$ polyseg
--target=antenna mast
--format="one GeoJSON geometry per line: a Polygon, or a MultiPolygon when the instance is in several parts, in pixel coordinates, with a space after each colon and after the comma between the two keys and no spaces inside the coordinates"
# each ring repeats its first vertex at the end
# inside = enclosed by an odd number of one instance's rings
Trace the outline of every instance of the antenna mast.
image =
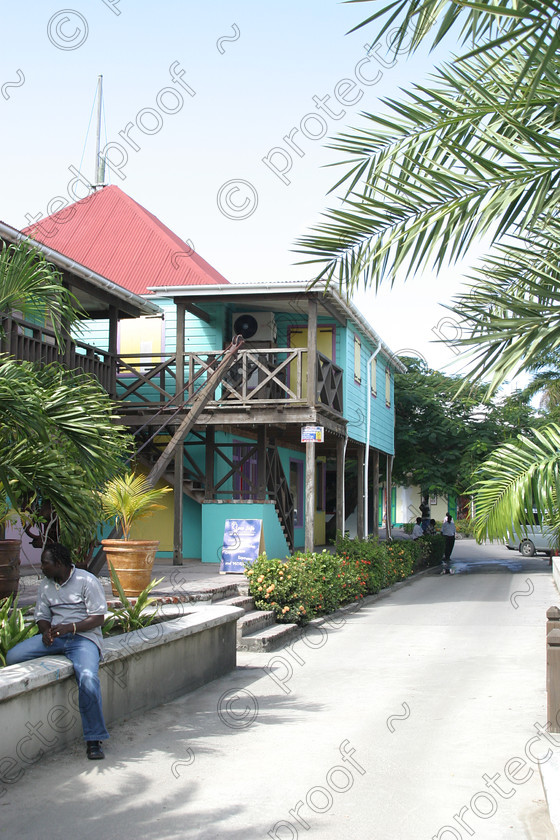
{"type": "Polygon", "coordinates": [[[92,189],[96,190],[105,186],[105,161],[100,152],[101,132],[102,106],[102,91],[103,75],[98,75],[97,98],[98,102],[97,117],[96,148],[95,167],[95,182],[92,189]]]}

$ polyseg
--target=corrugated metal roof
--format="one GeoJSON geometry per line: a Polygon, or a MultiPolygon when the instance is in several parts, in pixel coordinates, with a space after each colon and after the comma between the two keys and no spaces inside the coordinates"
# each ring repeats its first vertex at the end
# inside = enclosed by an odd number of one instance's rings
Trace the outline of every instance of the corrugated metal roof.
{"type": "Polygon", "coordinates": [[[200,286],[229,283],[226,279],[151,213],[128,196],[114,184],[99,190],[50,216],[24,229],[24,233],[85,266],[115,283],[137,294],[148,294],[148,287],[200,286]]]}

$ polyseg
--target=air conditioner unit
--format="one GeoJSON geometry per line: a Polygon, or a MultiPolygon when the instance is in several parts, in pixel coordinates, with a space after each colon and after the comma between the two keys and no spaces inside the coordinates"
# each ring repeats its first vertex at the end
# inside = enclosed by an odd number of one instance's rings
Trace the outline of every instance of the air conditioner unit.
{"type": "Polygon", "coordinates": [[[233,335],[242,335],[246,342],[257,345],[260,342],[273,343],[276,341],[277,331],[274,313],[270,312],[247,312],[233,315],[233,335]]]}

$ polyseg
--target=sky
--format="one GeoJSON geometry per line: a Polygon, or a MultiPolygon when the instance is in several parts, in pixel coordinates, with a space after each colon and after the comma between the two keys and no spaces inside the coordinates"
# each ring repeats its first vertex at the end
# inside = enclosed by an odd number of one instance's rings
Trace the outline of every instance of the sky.
{"type": "MultiPolygon", "coordinates": [[[[372,29],[345,34],[371,12],[371,4],[344,4],[329,0],[287,0],[263,3],[256,0],[215,0],[211,3],[133,0],[72,0],[72,9],[55,0],[32,0],[24,5],[3,3],[3,47],[0,57],[0,142],[3,164],[0,219],[18,229],[86,195],[86,183],[94,179],[96,113],[94,104],[98,75],[103,74],[104,108],[101,143],[109,162],[107,177],[184,239],[231,282],[313,280],[312,268],[295,265],[302,257],[293,251],[296,238],[306,234],[333,200],[327,193],[338,178],[337,153],[326,146],[339,133],[364,123],[359,112],[383,110],[382,97],[398,97],[400,88],[428,77],[436,60],[425,52],[411,57],[370,50],[372,29]]],[[[461,270],[455,267],[437,277],[427,274],[378,293],[360,292],[353,301],[392,350],[421,356],[433,368],[457,370],[457,357],[447,341],[460,329],[442,307],[461,287],[461,270]]]]}

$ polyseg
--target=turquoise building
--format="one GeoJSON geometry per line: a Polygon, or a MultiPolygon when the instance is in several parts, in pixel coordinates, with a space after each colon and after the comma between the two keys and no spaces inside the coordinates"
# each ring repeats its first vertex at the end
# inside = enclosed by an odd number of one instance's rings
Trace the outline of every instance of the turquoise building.
{"type": "Polygon", "coordinates": [[[358,536],[377,531],[381,466],[386,499],[391,499],[391,466],[394,453],[394,372],[404,367],[353,304],[332,287],[307,287],[303,284],[231,284],[150,213],[113,185],[102,189],[24,232],[153,305],[156,313],[120,321],[114,314],[85,322],[87,344],[98,349],[102,363],[112,369],[109,392],[118,401],[117,414],[138,438],[138,467],[174,487],[167,509],[138,526],[135,536],[160,538],[159,557],[214,562],[220,559],[226,519],[261,519],[268,556],[286,557],[296,549],[309,550],[327,543],[327,534],[344,529],[349,497],[356,512],[358,536]]]}

